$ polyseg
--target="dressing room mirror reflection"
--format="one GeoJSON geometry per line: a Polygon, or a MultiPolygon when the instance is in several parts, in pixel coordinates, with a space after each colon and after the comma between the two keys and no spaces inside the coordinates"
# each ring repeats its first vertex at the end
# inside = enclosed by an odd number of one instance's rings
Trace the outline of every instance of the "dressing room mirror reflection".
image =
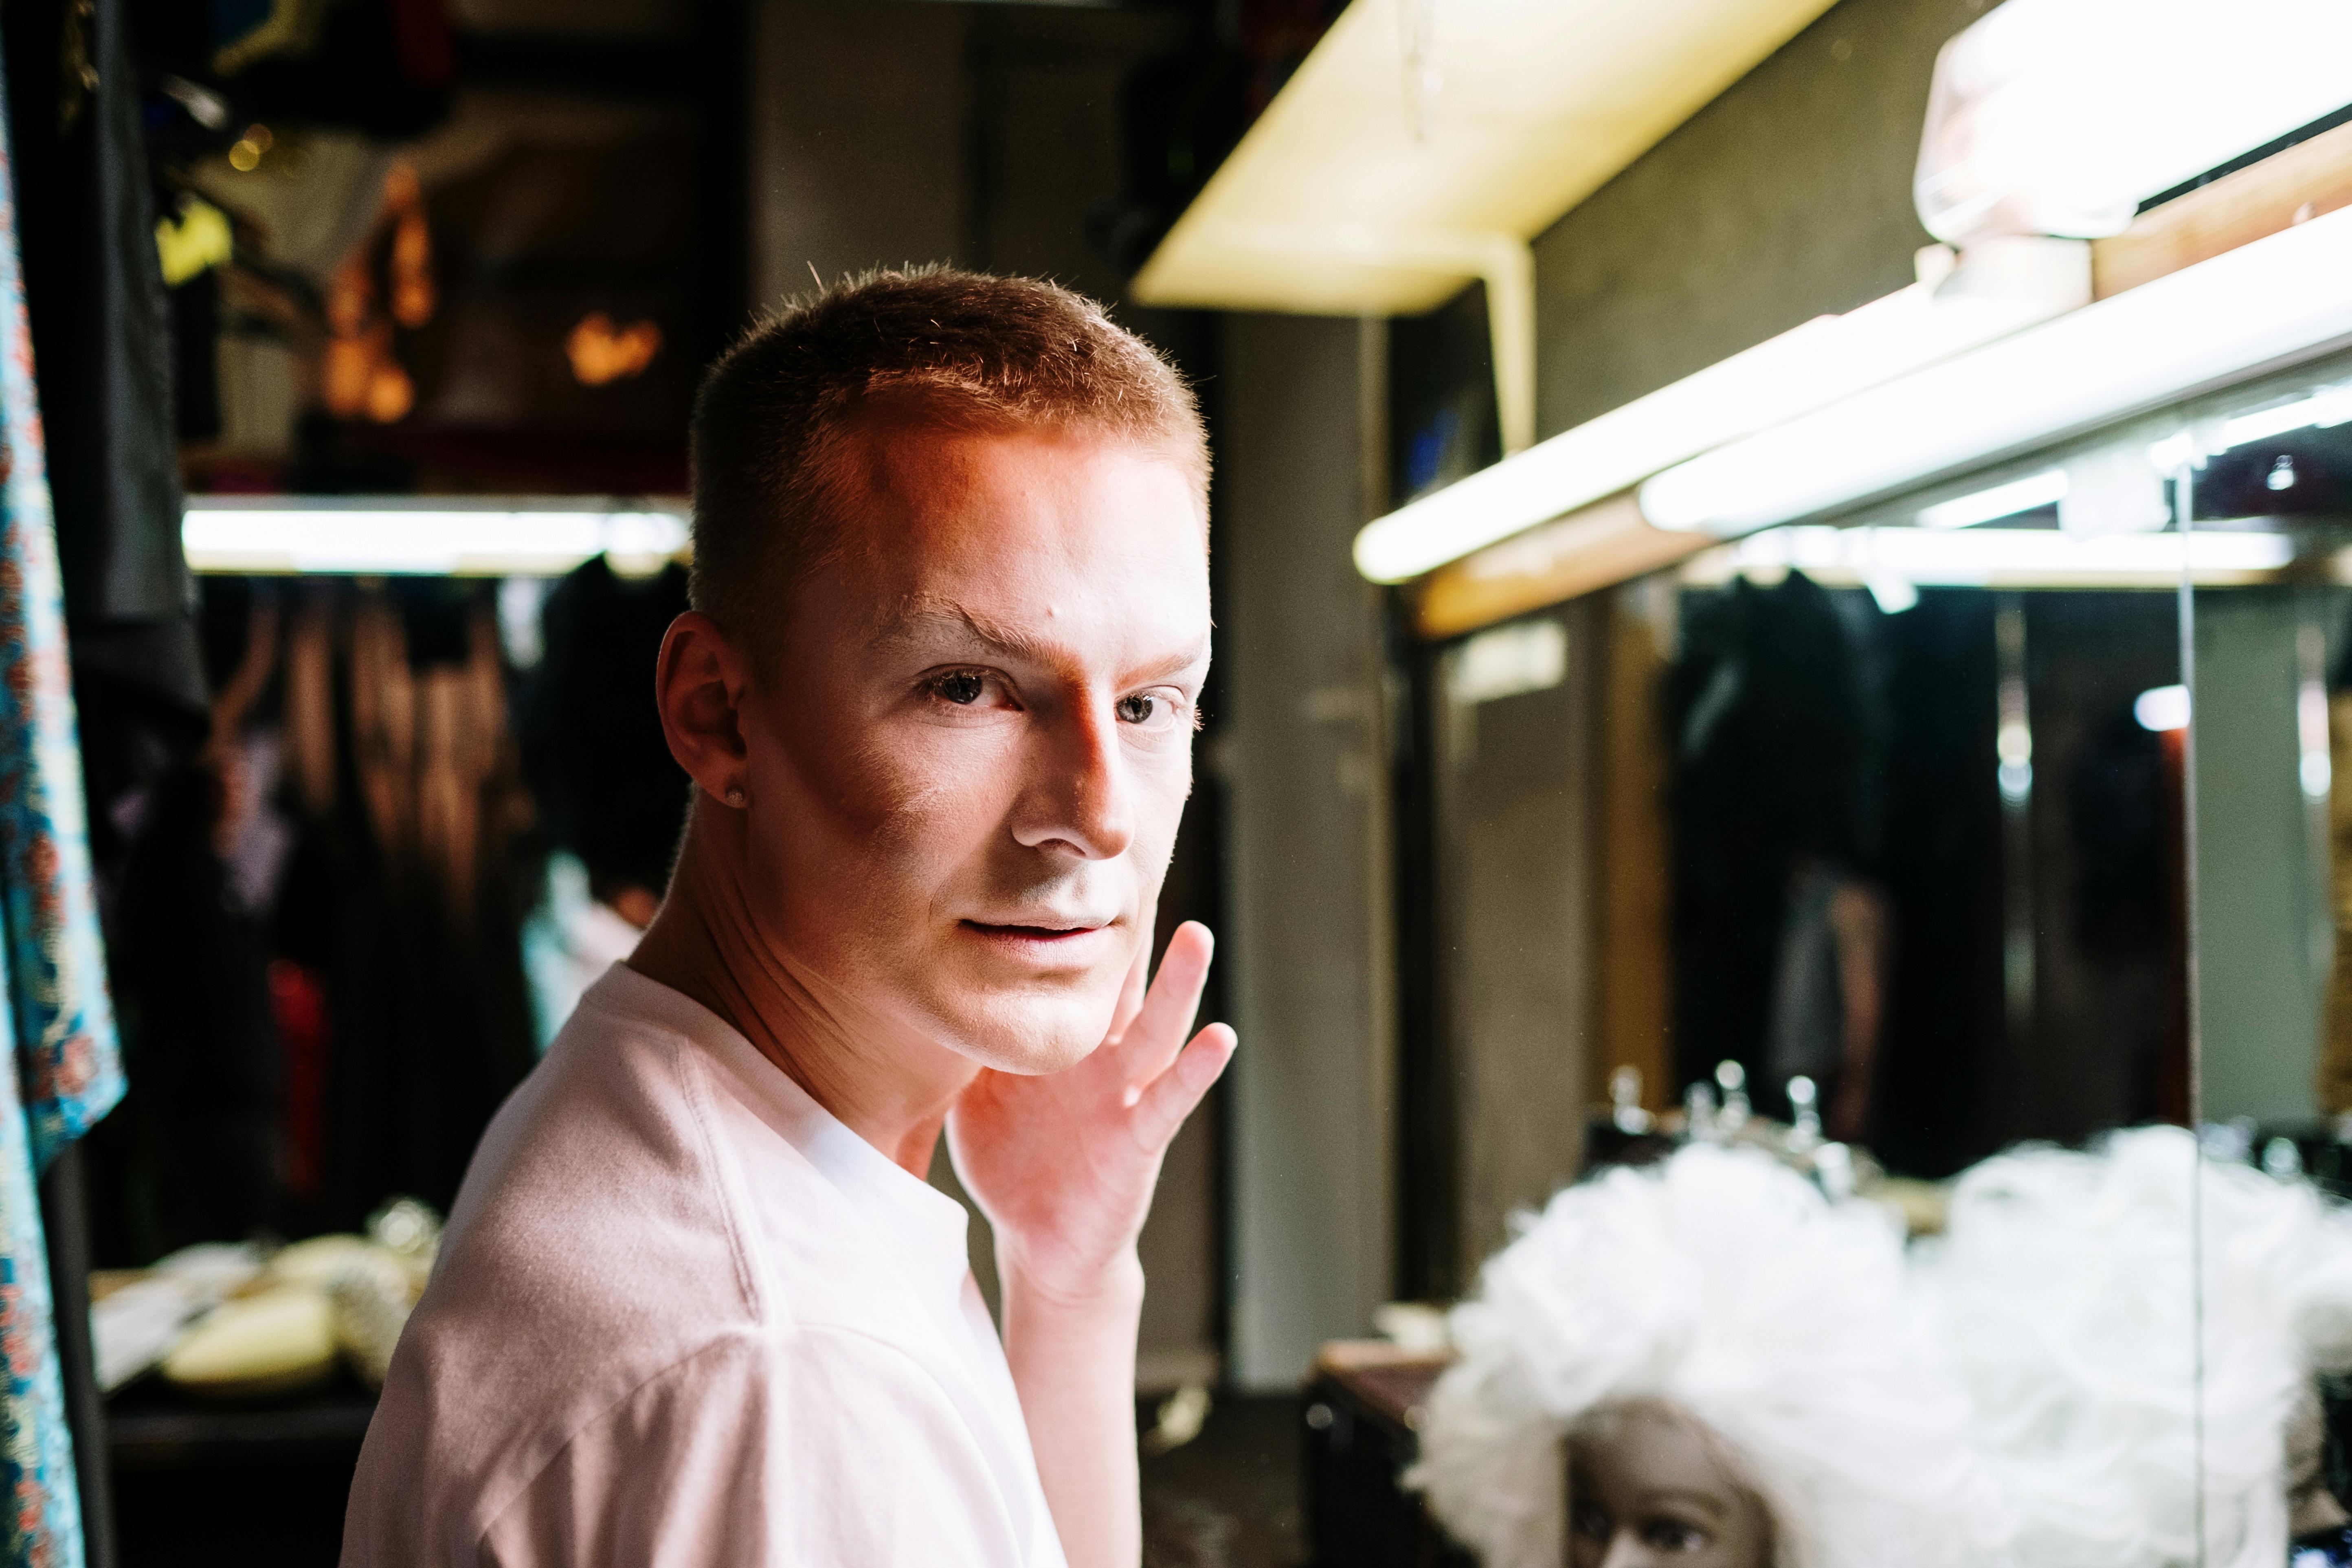
{"type": "Polygon", "coordinates": [[[2182,683],[2177,595],[2163,588],[1904,586],[1905,602],[1804,569],[1737,571],[1710,583],[1704,565],[1675,584],[1657,688],[1665,790],[1671,1059],[1662,1062],[1690,1116],[1753,1114],[1845,1144],[1890,1174],[1937,1181],[2025,1139],[2075,1144],[2116,1127],[2189,1120],[2186,890],[2181,852],[2185,747],[2173,713],[2182,683]]]}
{"type": "Polygon", "coordinates": [[[1432,1401],[1419,1477],[1441,1519],[1495,1565],[1916,1562],[2049,1563],[2352,1563],[2352,373],[2326,364],[2058,446],[1857,517],[1797,524],[1703,551],[1668,571],[1456,640],[1432,661],[1437,1012],[1451,1027],[1454,1231],[1422,1219],[1421,1245],[1460,1257],[1459,1361],[1432,1401]],[[1552,1056],[1540,1020],[1581,1015],[1582,1181],[1545,1184],[1526,1150],[1552,1056]],[[1555,932],[1570,952],[1589,918],[1591,972],[1528,961],[1555,932]],[[1590,843],[1561,828],[1574,806],[1602,825],[1590,843]],[[1499,1194],[1541,1212],[1506,1233],[1499,1194]],[[1545,1388],[1548,1421],[1528,1422],[1522,1386],[1545,1388]]]}

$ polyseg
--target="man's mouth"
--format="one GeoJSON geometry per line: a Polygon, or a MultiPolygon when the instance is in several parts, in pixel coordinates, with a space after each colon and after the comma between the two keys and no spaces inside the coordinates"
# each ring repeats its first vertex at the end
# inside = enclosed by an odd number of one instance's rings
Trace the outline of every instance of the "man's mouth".
{"type": "Polygon", "coordinates": [[[961,922],[967,928],[985,935],[1040,942],[1056,942],[1079,938],[1101,930],[1108,922],[1060,924],[1009,922],[991,922],[967,919],[961,922]]]}

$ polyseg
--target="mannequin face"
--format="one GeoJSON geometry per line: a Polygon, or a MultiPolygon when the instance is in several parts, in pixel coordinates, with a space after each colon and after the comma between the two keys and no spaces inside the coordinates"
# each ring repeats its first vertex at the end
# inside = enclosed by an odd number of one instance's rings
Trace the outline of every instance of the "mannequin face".
{"type": "Polygon", "coordinates": [[[1771,1525],[1762,1502],[1735,1474],[1721,1453],[1721,1443],[1700,1422],[1667,1405],[1647,1403],[1613,1407],[1583,1423],[1570,1437],[1570,1568],[1769,1568],[1771,1525]]]}

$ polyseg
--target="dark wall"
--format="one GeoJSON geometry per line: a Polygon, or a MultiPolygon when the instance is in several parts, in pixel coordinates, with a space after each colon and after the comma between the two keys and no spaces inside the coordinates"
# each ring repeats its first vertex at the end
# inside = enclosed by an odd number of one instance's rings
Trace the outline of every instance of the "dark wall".
{"type": "Polygon", "coordinates": [[[1910,283],[1915,249],[1930,242],[1913,212],[1911,182],[1937,50],[1982,13],[1983,0],[1843,0],[1538,239],[1538,435],[1558,433],[1821,314],[1844,311],[1910,283]]]}

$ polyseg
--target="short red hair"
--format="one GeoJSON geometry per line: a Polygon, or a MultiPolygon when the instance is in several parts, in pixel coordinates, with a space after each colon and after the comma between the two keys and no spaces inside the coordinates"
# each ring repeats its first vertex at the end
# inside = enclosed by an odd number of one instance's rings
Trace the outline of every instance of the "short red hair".
{"type": "Polygon", "coordinates": [[[694,500],[691,603],[734,636],[761,640],[775,627],[791,589],[828,554],[835,520],[835,456],[843,438],[878,414],[904,411],[915,423],[958,430],[1036,427],[1092,429],[1160,449],[1186,470],[1205,507],[1210,457],[1197,403],[1184,379],[1148,343],[1111,321],[1099,304],[1048,281],[934,268],[872,271],[793,300],[761,321],[710,368],[698,395],[692,426],[694,500]]]}

